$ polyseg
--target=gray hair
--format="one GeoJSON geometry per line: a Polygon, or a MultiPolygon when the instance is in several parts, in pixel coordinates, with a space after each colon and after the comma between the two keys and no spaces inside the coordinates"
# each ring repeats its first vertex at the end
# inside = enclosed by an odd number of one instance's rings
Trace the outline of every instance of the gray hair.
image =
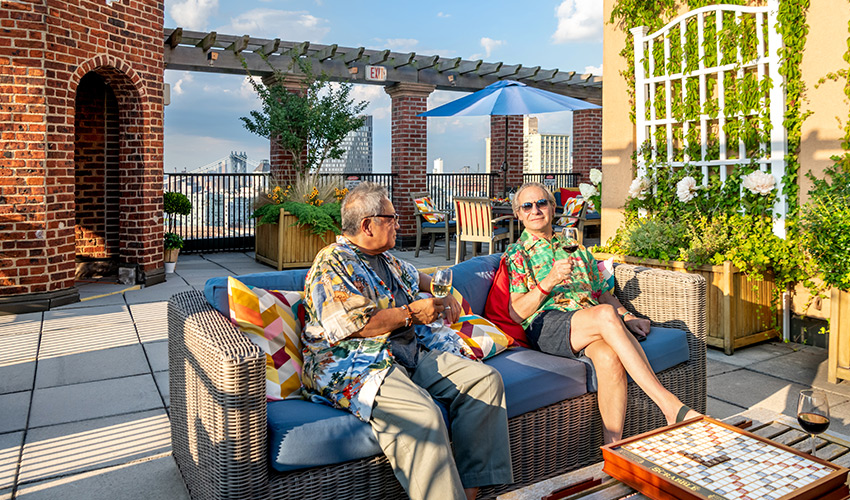
{"type": "Polygon", "coordinates": [[[388,193],[385,187],[379,184],[372,182],[362,182],[347,194],[342,203],[341,208],[341,229],[344,235],[354,236],[360,232],[360,223],[364,218],[381,213],[383,201],[389,199],[388,193]]]}
{"type": "Polygon", "coordinates": [[[512,208],[515,213],[519,212],[520,205],[519,202],[520,194],[526,189],[533,187],[539,188],[546,193],[546,198],[549,202],[552,207],[555,208],[555,199],[554,195],[546,186],[541,183],[537,182],[527,182],[520,186],[520,187],[516,192],[513,199],[512,204],[512,208]]]}

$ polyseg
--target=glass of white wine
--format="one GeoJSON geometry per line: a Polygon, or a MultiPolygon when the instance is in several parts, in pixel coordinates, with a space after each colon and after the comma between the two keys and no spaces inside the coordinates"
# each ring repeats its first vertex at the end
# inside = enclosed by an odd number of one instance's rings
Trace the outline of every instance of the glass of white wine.
{"type": "Polygon", "coordinates": [[[448,296],[451,290],[452,282],[452,270],[449,268],[440,268],[435,273],[432,282],[432,291],[434,296],[442,298],[448,296]]]}

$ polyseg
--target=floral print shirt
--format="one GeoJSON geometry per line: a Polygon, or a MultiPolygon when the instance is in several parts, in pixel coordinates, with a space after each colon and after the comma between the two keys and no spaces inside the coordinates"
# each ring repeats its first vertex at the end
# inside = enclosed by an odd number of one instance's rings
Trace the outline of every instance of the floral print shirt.
{"type": "MultiPolygon", "coordinates": [[[[369,421],[376,393],[393,362],[389,341],[389,333],[371,338],[354,338],[349,336],[363,328],[378,310],[395,307],[395,299],[389,288],[366,263],[362,257],[363,253],[344,236],[338,236],[336,242],[322,249],[316,257],[307,275],[305,285],[307,322],[301,336],[304,357],[302,383],[313,401],[328,404],[350,412],[365,422],[369,421]]],[[[417,340],[426,348],[443,351],[474,359],[473,353],[459,337],[443,328],[432,329],[427,325],[416,325],[417,340]]],[[[402,261],[388,253],[383,253],[389,268],[411,301],[419,299],[419,272],[413,265],[402,261]]]]}
{"type": "Polygon", "coordinates": [[[553,261],[573,257],[573,269],[570,281],[564,281],[555,286],[539,307],[537,311],[522,322],[522,326],[525,330],[542,311],[551,310],[571,311],[588,308],[599,304],[598,298],[612,287],[601,276],[594,256],[582,246],[574,254],[569,254],[565,249],[567,242],[559,232],[554,235],[551,243],[524,230],[519,240],[508,248],[505,256],[509,271],[510,293],[526,293],[551,272],[553,261]]]}

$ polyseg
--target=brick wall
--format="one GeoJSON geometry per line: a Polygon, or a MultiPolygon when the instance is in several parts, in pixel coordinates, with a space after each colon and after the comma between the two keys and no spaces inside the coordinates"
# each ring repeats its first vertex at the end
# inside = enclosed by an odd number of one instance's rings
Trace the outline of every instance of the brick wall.
{"type": "Polygon", "coordinates": [[[162,271],[162,122],[163,57],[162,52],[163,0],[119,0],[108,5],[102,0],[80,0],[73,2],[54,0],[0,0],[0,120],[3,129],[0,153],[0,297],[73,290],[76,247],[76,147],[89,151],[91,145],[75,134],[75,101],[81,78],[92,71],[98,73],[111,88],[117,101],[119,130],[104,132],[111,137],[119,136],[115,150],[105,153],[104,160],[114,158],[121,167],[119,211],[104,212],[104,217],[114,219],[104,224],[105,233],[118,230],[120,259],[126,265],[138,266],[142,278],[146,280],[162,271]]]}
{"type": "Polygon", "coordinates": [[[523,118],[520,114],[515,116],[491,116],[490,122],[491,156],[490,172],[498,172],[502,175],[493,187],[500,196],[505,187],[505,182],[508,189],[519,187],[522,183],[523,157],[524,153],[523,134],[523,118]],[[503,162],[507,158],[508,166],[507,177],[501,170],[503,162]],[[505,154],[505,128],[507,122],[507,156],[505,154]]]}
{"type": "Polygon", "coordinates": [[[602,146],[602,108],[598,109],[573,111],[573,172],[582,174],[580,182],[589,182],[589,169],[594,168],[601,168],[602,146]]]}
{"type": "Polygon", "coordinates": [[[398,236],[405,241],[416,234],[415,218],[413,202],[410,198],[411,193],[426,191],[427,153],[427,118],[415,116],[427,110],[427,98],[436,86],[424,84],[397,83],[384,89],[392,97],[391,125],[391,172],[396,175],[393,180],[393,205],[400,218],[398,236]]]}

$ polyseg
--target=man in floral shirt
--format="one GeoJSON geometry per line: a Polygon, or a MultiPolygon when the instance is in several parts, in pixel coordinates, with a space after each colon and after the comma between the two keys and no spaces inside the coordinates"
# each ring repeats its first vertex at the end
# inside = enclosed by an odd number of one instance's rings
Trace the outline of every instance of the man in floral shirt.
{"type": "Polygon", "coordinates": [[[684,405],[658,381],[638,341],[649,333],[650,321],[631,314],[611,292],[611,288],[600,275],[595,259],[586,249],[580,248],[570,253],[579,243],[553,231],[554,195],[540,183],[527,183],[520,187],[513,200],[513,209],[525,228],[518,242],[510,246],[505,255],[510,279],[510,313],[512,318],[523,327],[531,347],[547,353],[573,358],[586,354],[592,361],[596,370],[598,385],[598,403],[604,426],[604,442],[609,443],[621,439],[625,417],[627,390],[626,372],[661,409],[669,423],[697,416],[696,412],[684,405]]]}
{"type": "Polygon", "coordinates": [[[418,297],[429,290],[432,278],[386,252],[394,246],[398,218],[384,188],[374,183],[362,183],[348,194],[342,205],[342,237],[319,252],[307,276],[305,289],[308,322],[302,334],[304,349],[303,384],[314,401],[325,402],[348,411],[370,424],[401,485],[411,498],[440,500],[474,498],[479,486],[512,482],[512,475],[503,384],[500,375],[492,368],[475,360],[470,349],[457,335],[438,333],[447,329],[431,329],[427,325],[445,316],[452,323],[460,317],[461,308],[454,298],[418,297]],[[447,405],[453,440],[451,440],[436,399],[447,405]]]}

